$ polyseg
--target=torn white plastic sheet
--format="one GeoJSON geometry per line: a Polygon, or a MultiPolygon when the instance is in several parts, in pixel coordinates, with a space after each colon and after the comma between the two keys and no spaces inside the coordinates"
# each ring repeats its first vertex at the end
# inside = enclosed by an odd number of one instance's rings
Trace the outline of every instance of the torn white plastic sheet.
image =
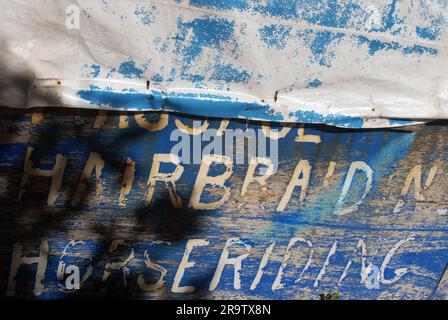
{"type": "Polygon", "coordinates": [[[0,104],[12,107],[60,106],[125,110],[166,110],[196,115],[287,122],[319,123],[354,128],[399,126],[427,120],[448,118],[448,69],[447,40],[448,0],[355,0],[299,0],[295,1],[277,0],[165,0],[157,1],[119,0],[92,0],[64,1],[56,0],[22,1],[3,1],[0,16],[1,79],[0,104]]]}

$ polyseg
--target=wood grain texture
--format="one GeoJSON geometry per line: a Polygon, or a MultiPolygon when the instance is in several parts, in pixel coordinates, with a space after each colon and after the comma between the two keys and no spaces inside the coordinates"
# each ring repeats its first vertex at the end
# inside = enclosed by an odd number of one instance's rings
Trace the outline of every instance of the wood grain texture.
{"type": "MultiPolygon", "coordinates": [[[[284,138],[279,139],[278,169],[262,186],[255,182],[249,185],[243,197],[241,191],[249,164],[233,164],[232,173],[225,185],[230,188],[230,198],[214,210],[201,210],[188,206],[201,164],[183,164],[184,170],[175,187],[183,208],[174,208],[164,183],[156,183],[151,203],[146,203],[149,177],[155,154],[167,154],[178,141],[170,141],[170,133],[176,129],[176,119],[189,126],[198,118],[164,114],[160,127],[141,124],[146,120],[157,123],[162,115],[153,113],[136,116],[132,113],[110,113],[98,115],[98,111],[55,109],[46,108],[37,115],[9,109],[0,109],[0,295],[18,297],[34,297],[42,299],[67,299],[79,297],[114,296],[137,299],[191,298],[320,299],[320,294],[330,294],[341,299],[447,299],[446,268],[448,261],[447,150],[447,130],[444,123],[433,123],[409,132],[396,130],[345,130],[322,126],[306,126],[302,134],[320,136],[320,144],[297,138],[300,125],[285,125],[291,128],[284,138]],[[350,166],[361,160],[373,171],[371,189],[353,211],[342,214],[337,209],[350,166]],[[58,154],[67,159],[54,207],[48,206],[51,177],[31,176],[23,183],[26,154],[31,146],[30,160],[35,168],[52,171],[58,154]],[[282,212],[278,208],[300,160],[307,160],[311,166],[310,177],[304,199],[300,199],[301,187],[296,187],[282,212]],[[57,273],[62,260],[65,266],[77,265],[82,275],[90,274],[75,292],[64,288],[65,274],[58,280],[57,273]],[[187,247],[194,239],[202,239],[207,245],[192,247],[188,261],[196,263],[184,271],[179,287],[194,286],[194,292],[177,293],[173,285],[187,247]],[[221,276],[217,273],[226,243],[230,245],[229,258],[242,257],[240,272],[234,273],[234,265],[225,265],[221,276]],[[19,254],[28,257],[46,256],[19,267],[16,276],[11,278],[14,252],[19,254]],[[37,261],[46,262],[41,283],[36,286],[37,261]],[[366,272],[369,265],[379,270],[378,277],[366,272]],[[84,185],[81,196],[73,203],[81,181],[84,185]],[[333,161],[333,173],[328,175],[328,168],[333,161]],[[102,172],[90,171],[85,168],[99,168],[102,172]],[[135,165],[134,178],[129,168],[135,165]],[[376,280],[378,288],[369,288],[376,280]],[[121,191],[126,190],[125,203],[121,191]]],[[[357,170],[341,206],[347,208],[361,200],[368,179],[364,172],[357,170]]],[[[222,198],[223,188],[206,186],[200,201],[209,202],[222,198]]],[[[261,129],[261,123],[229,121],[227,129],[261,129]]],[[[221,175],[224,171],[224,165],[214,164],[209,175],[221,175]]],[[[221,119],[207,119],[209,128],[221,128],[221,119]]],[[[171,171],[172,167],[163,165],[160,170],[171,171]]]]}

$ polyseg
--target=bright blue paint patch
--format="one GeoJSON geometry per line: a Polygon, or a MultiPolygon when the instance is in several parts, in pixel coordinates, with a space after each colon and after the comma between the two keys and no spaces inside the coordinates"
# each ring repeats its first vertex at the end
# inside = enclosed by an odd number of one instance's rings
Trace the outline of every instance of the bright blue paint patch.
{"type": "Polygon", "coordinates": [[[415,46],[406,47],[403,49],[403,53],[404,55],[408,55],[415,54],[422,55],[426,54],[427,55],[434,56],[438,55],[438,50],[434,48],[427,47],[419,45],[413,45],[415,46]]]}
{"type": "Polygon", "coordinates": [[[447,14],[448,2],[443,0],[433,3],[430,1],[421,2],[420,5],[422,8],[422,15],[424,18],[425,23],[422,25],[416,27],[416,32],[417,36],[423,39],[435,41],[436,40],[440,40],[440,36],[446,32],[447,22],[448,17],[447,14]],[[434,10],[436,5],[438,10],[434,10]]]}
{"type": "Polygon", "coordinates": [[[369,49],[369,55],[373,56],[380,51],[397,50],[402,49],[404,55],[416,54],[420,55],[427,54],[433,56],[438,55],[438,50],[436,49],[419,45],[416,45],[403,48],[399,43],[394,41],[390,42],[381,41],[377,39],[370,39],[364,36],[358,36],[358,43],[361,45],[367,45],[369,49]]]}
{"type": "Polygon", "coordinates": [[[438,18],[431,21],[431,25],[426,27],[421,26],[417,26],[416,28],[416,32],[419,37],[423,39],[432,40],[438,40],[446,23],[442,18],[438,18]]]}
{"type": "Polygon", "coordinates": [[[96,64],[91,64],[93,65],[83,65],[83,69],[85,70],[83,75],[86,77],[90,77],[95,78],[99,76],[101,69],[101,67],[100,66],[96,64]]]}
{"type": "Polygon", "coordinates": [[[416,32],[419,37],[423,39],[434,40],[436,40],[437,36],[438,36],[436,32],[430,28],[417,26],[416,28],[416,32]]]}
{"type": "Polygon", "coordinates": [[[317,88],[322,86],[322,82],[318,79],[314,79],[314,80],[308,82],[307,88],[317,88]]]}
{"type": "Polygon", "coordinates": [[[137,68],[135,62],[132,58],[130,58],[124,62],[119,66],[118,71],[121,74],[126,78],[141,78],[143,75],[143,70],[137,68]]]}
{"type": "Polygon", "coordinates": [[[386,30],[390,30],[395,24],[397,22],[396,19],[396,9],[397,1],[399,0],[392,0],[391,4],[388,6],[389,10],[387,14],[383,16],[383,29],[382,31],[386,30]]]}
{"type": "Polygon", "coordinates": [[[317,31],[310,29],[304,29],[297,32],[296,36],[301,44],[305,47],[309,48],[311,52],[309,59],[311,63],[316,63],[326,67],[330,67],[332,61],[335,57],[334,51],[331,49],[344,37],[344,33],[335,33],[328,31],[317,31]]]}
{"type": "Polygon", "coordinates": [[[388,31],[395,35],[401,30],[401,25],[405,23],[404,19],[399,17],[397,11],[397,4],[400,0],[392,0],[391,3],[384,8],[381,19],[381,26],[372,29],[372,31],[379,32],[384,32],[388,31]],[[393,32],[391,29],[398,26],[393,32]]]}
{"type": "Polygon", "coordinates": [[[220,80],[227,82],[246,83],[250,80],[251,76],[246,70],[240,70],[235,67],[231,65],[219,65],[214,68],[214,72],[211,78],[213,80],[222,81],[220,80]]]}
{"type": "MultiPolygon", "coordinates": [[[[213,70],[217,67],[224,64],[221,62],[223,54],[222,49],[223,43],[231,40],[234,34],[235,22],[222,18],[208,17],[194,20],[188,23],[178,22],[179,33],[175,36],[176,46],[176,54],[181,60],[181,66],[180,77],[194,83],[198,83],[206,80],[202,73],[198,74],[193,74],[189,72],[190,67],[196,60],[202,52],[204,47],[218,49],[217,56],[210,64],[207,68],[213,70]],[[191,32],[193,38],[187,42],[185,41],[191,32]]],[[[219,76],[221,70],[217,70],[214,76],[219,76]]],[[[221,76],[221,78],[230,78],[221,76]]]]}
{"type": "Polygon", "coordinates": [[[155,74],[151,77],[151,79],[152,81],[157,82],[163,82],[164,80],[163,76],[158,73],[157,73],[155,74]]]}
{"type": "MultiPolygon", "coordinates": [[[[350,20],[354,17],[360,16],[364,13],[364,9],[359,4],[350,2],[334,0],[321,1],[315,1],[299,0],[295,2],[295,9],[297,12],[297,17],[299,21],[303,20],[308,23],[313,24],[330,27],[341,28],[345,28],[349,27],[350,20]]],[[[285,1],[286,5],[289,1],[285,1]]],[[[270,9],[275,11],[275,8],[270,9]]],[[[291,13],[292,17],[295,14],[291,13]]]]}
{"type": "Polygon", "coordinates": [[[169,96],[174,98],[178,98],[183,97],[181,98],[196,99],[202,99],[217,100],[230,102],[234,101],[233,99],[228,96],[221,95],[219,94],[203,93],[199,94],[193,93],[170,93],[169,96]]]}
{"type": "MultiPolygon", "coordinates": [[[[99,106],[105,106],[109,108],[121,110],[162,110],[171,111],[200,116],[209,116],[227,118],[235,118],[274,121],[287,121],[282,114],[273,110],[269,105],[253,102],[245,102],[233,100],[229,97],[220,95],[179,93],[173,93],[166,95],[154,90],[151,94],[146,94],[131,92],[115,92],[94,88],[90,90],[83,90],[78,92],[77,96],[87,101],[92,105],[99,106]],[[209,110],[213,110],[212,115],[209,110]]],[[[332,125],[350,128],[363,128],[363,119],[341,115],[330,115],[324,116],[313,111],[297,111],[290,114],[297,122],[306,123],[324,123],[332,125]]]]}
{"type": "Polygon", "coordinates": [[[148,103],[148,95],[144,94],[137,94],[119,93],[103,91],[94,90],[87,91],[78,91],[77,96],[89,102],[93,105],[102,106],[114,107],[119,108],[135,108],[142,109],[147,107],[148,103]]]}
{"type": "Polygon", "coordinates": [[[388,50],[397,50],[401,48],[401,46],[398,42],[392,41],[394,42],[386,42],[375,39],[370,39],[364,36],[359,36],[358,38],[359,44],[366,44],[369,48],[369,56],[373,56],[378,52],[383,50],[387,51],[388,50]]]}
{"type": "Polygon", "coordinates": [[[261,118],[266,119],[281,120],[278,115],[269,114],[270,107],[266,105],[262,105],[255,103],[242,102],[231,100],[226,96],[223,100],[221,95],[220,97],[205,95],[199,95],[170,94],[167,99],[167,103],[168,109],[184,113],[205,116],[210,116],[228,118],[243,118],[247,119],[254,118],[261,118]],[[210,109],[214,110],[212,114],[210,113],[210,109]]]}
{"type": "Polygon", "coordinates": [[[110,69],[110,70],[106,76],[106,78],[109,78],[115,71],[116,73],[116,68],[114,67],[110,69]]]}
{"type": "Polygon", "coordinates": [[[97,90],[112,91],[110,90],[106,88],[107,89],[102,89],[99,87],[95,85],[89,85],[90,90],[97,90]]]}
{"type": "Polygon", "coordinates": [[[100,73],[100,69],[101,69],[99,65],[94,64],[90,66],[92,70],[91,74],[94,78],[98,77],[100,73]]]}
{"type": "Polygon", "coordinates": [[[286,40],[289,35],[292,28],[289,26],[277,25],[273,24],[271,25],[265,26],[258,30],[260,34],[260,39],[270,47],[274,47],[280,49],[284,48],[286,45],[286,40]]]}
{"type": "MultiPolygon", "coordinates": [[[[258,1],[236,0],[193,0],[188,3],[195,7],[213,8],[219,10],[235,10],[257,14],[260,14],[264,16],[296,21],[296,22],[336,28],[348,28],[363,31],[365,30],[366,14],[369,10],[369,3],[361,3],[358,1],[336,0],[317,0],[313,1],[305,0],[274,0],[258,1]]],[[[387,4],[376,6],[380,14],[380,23],[370,31],[381,32],[388,32],[394,35],[398,34],[407,27],[406,15],[398,10],[401,0],[392,0],[387,4]]],[[[433,40],[437,39],[442,31],[440,27],[445,24],[442,13],[437,18],[431,20],[431,26],[417,28],[416,32],[418,36],[424,39],[433,40]]],[[[414,10],[419,10],[417,15],[428,20],[432,18],[428,12],[427,4],[423,1],[418,7],[416,4],[414,10]]],[[[438,5],[442,11],[444,1],[439,1],[438,5]]]]}
{"type": "Polygon", "coordinates": [[[193,33],[193,38],[191,43],[191,47],[199,49],[203,46],[208,47],[220,47],[223,42],[230,39],[233,35],[235,26],[234,23],[226,19],[218,18],[212,18],[208,17],[204,18],[196,19],[189,23],[180,23],[179,28],[185,33],[189,28],[193,33]]]}
{"type": "Polygon", "coordinates": [[[248,9],[249,5],[248,1],[242,0],[216,0],[212,1],[208,0],[190,0],[189,3],[190,6],[202,7],[215,8],[226,10],[236,9],[240,10],[244,10],[248,9]]]}
{"type": "Polygon", "coordinates": [[[328,31],[318,31],[310,47],[312,53],[311,62],[318,63],[322,66],[331,67],[331,62],[334,57],[334,53],[329,50],[329,46],[341,40],[345,35],[341,33],[335,33],[328,31]]]}
{"type": "Polygon", "coordinates": [[[407,125],[415,123],[415,121],[408,119],[389,119],[389,124],[392,126],[397,125],[395,126],[400,126],[407,125]]]}
{"type": "Polygon", "coordinates": [[[332,114],[324,116],[313,111],[297,111],[292,114],[297,121],[297,122],[308,123],[325,123],[331,125],[349,128],[362,128],[365,121],[361,118],[342,115],[332,114]]]}
{"type": "Polygon", "coordinates": [[[223,0],[214,1],[206,0],[191,0],[190,5],[198,7],[204,7],[225,10],[236,10],[257,13],[267,16],[300,22],[338,28],[345,28],[349,26],[352,17],[362,16],[365,11],[359,4],[350,2],[334,0],[319,0],[315,1],[301,0],[270,0],[263,2],[258,1],[232,0],[225,1],[223,0]]]}

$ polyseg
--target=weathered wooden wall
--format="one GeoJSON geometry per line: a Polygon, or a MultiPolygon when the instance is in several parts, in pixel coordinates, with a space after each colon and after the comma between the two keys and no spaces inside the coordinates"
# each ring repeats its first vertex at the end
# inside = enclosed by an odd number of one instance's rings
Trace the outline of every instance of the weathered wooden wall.
{"type": "MultiPolygon", "coordinates": [[[[278,140],[279,152],[279,170],[268,179],[265,188],[254,182],[243,197],[241,191],[248,167],[247,163],[232,166],[232,174],[225,184],[230,188],[230,198],[214,210],[203,210],[189,204],[200,165],[183,165],[185,169],[175,186],[182,201],[182,208],[174,208],[164,183],[157,183],[152,201],[147,204],[148,179],[155,154],[168,154],[175,142],[170,141],[170,134],[181,122],[190,126],[193,118],[176,115],[119,113],[100,114],[96,111],[57,109],[30,112],[2,109],[0,120],[0,294],[5,297],[71,298],[80,297],[115,296],[130,298],[200,298],[319,299],[321,294],[334,294],[341,299],[414,299],[447,298],[446,269],[448,260],[447,155],[448,130],[445,123],[430,124],[413,130],[345,130],[322,126],[306,126],[302,133],[299,125],[293,125],[286,136],[278,140]],[[80,290],[70,291],[63,288],[64,280],[56,277],[61,262],[80,267],[82,277],[89,273],[80,290]],[[279,205],[290,183],[295,181],[293,173],[301,160],[308,160],[310,167],[309,181],[303,173],[298,180],[309,184],[307,188],[295,188],[283,211],[279,205]],[[357,169],[342,205],[338,207],[349,170],[360,160],[372,170],[372,186],[363,200],[362,195],[369,182],[364,171],[357,169]],[[51,177],[26,176],[27,172],[39,174],[33,167],[51,171],[55,166],[63,174],[60,187],[53,178],[55,197],[51,198],[51,177]],[[368,289],[363,278],[370,263],[382,270],[378,278],[368,274],[369,280],[379,280],[379,288],[368,289]],[[135,176],[126,198],[119,198],[124,177],[132,172],[131,160],[135,162],[135,176]],[[226,253],[241,262],[241,269],[225,264],[226,253]],[[188,258],[194,265],[182,262],[187,245],[195,244],[188,258]],[[83,170],[88,173],[84,191],[77,193],[83,170]],[[40,259],[20,260],[20,256],[39,257],[40,252],[40,259]],[[89,162],[101,170],[89,172],[89,162]],[[179,289],[174,285],[176,272],[180,281],[179,289]],[[356,209],[343,211],[360,200],[356,209]],[[20,262],[31,262],[18,267],[16,276],[13,271],[20,262]],[[181,279],[178,268],[187,267],[181,279]],[[220,266],[225,268],[219,278],[220,266]],[[333,175],[327,172],[334,166],[333,175]]],[[[220,200],[224,192],[222,187],[207,187],[201,202],[220,200]]],[[[230,121],[227,128],[262,128],[260,123],[230,121]]],[[[210,174],[221,175],[224,171],[224,165],[214,164],[210,174]]],[[[222,120],[208,119],[209,128],[220,128],[222,120]]]]}

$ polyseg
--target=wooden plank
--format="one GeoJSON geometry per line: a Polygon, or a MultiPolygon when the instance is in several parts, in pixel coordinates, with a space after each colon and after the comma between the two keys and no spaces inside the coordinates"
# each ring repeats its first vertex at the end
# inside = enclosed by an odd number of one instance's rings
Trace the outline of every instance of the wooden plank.
{"type": "MultiPolygon", "coordinates": [[[[278,168],[262,187],[256,180],[243,189],[249,167],[247,159],[240,164],[231,161],[231,175],[224,180],[226,188],[206,184],[201,195],[200,183],[225,173],[225,165],[212,163],[209,173],[198,178],[203,161],[195,164],[180,163],[184,170],[175,182],[178,199],[170,196],[164,182],[156,182],[151,201],[147,204],[150,175],[154,171],[155,155],[171,154],[179,141],[170,136],[200,120],[202,128],[214,129],[225,128],[260,133],[256,142],[273,142],[266,138],[267,124],[252,122],[194,118],[170,114],[101,113],[97,111],[56,109],[47,108],[37,117],[23,111],[1,110],[0,130],[0,292],[2,296],[50,298],[113,296],[141,299],[192,298],[320,299],[322,294],[341,299],[413,299],[446,298],[444,274],[448,259],[448,231],[446,146],[447,128],[441,123],[428,124],[413,131],[387,130],[349,130],[320,126],[287,125],[278,128],[285,135],[278,140],[278,168]],[[69,275],[57,271],[68,270],[69,265],[79,267],[81,284],[79,290],[69,290],[66,285],[69,275]],[[230,196],[211,210],[202,208],[221,199],[228,191],[230,196]],[[195,202],[194,191],[202,196],[195,202]]],[[[160,164],[161,173],[173,172],[175,164],[160,164]]],[[[230,147],[247,156],[248,151],[233,143],[230,147]]],[[[267,171],[256,168],[255,176],[263,175],[267,171]]],[[[222,136],[213,130],[214,138],[226,137],[226,130],[222,136]]],[[[202,141],[202,152],[210,142],[202,141]]]]}

